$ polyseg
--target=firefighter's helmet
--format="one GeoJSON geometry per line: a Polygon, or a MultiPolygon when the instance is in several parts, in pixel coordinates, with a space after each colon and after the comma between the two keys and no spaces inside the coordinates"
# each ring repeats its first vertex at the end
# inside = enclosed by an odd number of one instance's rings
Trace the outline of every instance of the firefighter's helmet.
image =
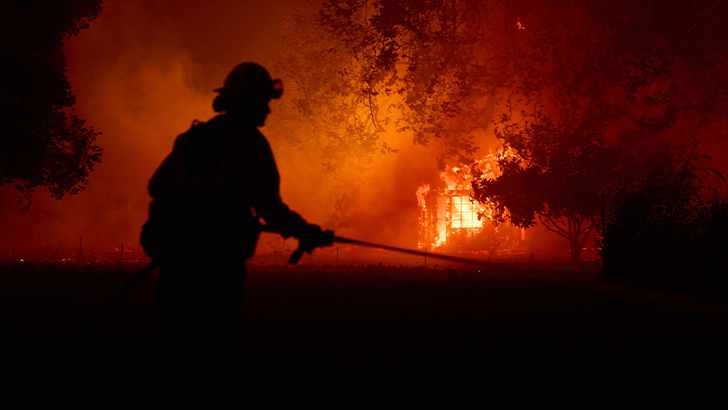
{"type": "Polygon", "coordinates": [[[279,98],[283,92],[282,83],[280,79],[272,79],[266,69],[260,65],[252,62],[246,62],[238,65],[232,70],[226,79],[223,87],[213,90],[220,93],[213,103],[214,110],[218,112],[226,111],[236,103],[243,96],[258,96],[270,99],[279,98]]]}

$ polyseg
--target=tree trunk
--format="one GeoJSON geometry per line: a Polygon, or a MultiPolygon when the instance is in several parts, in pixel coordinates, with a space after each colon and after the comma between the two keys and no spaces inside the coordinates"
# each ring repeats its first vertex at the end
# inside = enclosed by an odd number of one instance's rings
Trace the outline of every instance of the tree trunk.
{"type": "Polygon", "coordinates": [[[570,250],[571,258],[572,262],[580,262],[580,254],[582,250],[582,245],[581,247],[580,239],[578,235],[573,235],[569,238],[570,246],[570,250]]]}

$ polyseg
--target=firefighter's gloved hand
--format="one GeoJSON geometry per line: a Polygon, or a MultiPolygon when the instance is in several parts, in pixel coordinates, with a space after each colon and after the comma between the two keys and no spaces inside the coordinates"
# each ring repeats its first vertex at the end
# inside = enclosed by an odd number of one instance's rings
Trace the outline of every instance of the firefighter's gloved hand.
{"type": "Polygon", "coordinates": [[[298,237],[299,241],[299,249],[306,252],[311,253],[315,248],[332,245],[334,236],[334,231],[322,231],[320,227],[312,224],[307,226],[300,234],[298,237]]]}
{"type": "Polygon", "coordinates": [[[321,247],[326,246],[332,246],[333,244],[334,236],[334,232],[332,231],[323,231],[320,238],[319,239],[319,243],[321,244],[317,245],[321,247]]]}

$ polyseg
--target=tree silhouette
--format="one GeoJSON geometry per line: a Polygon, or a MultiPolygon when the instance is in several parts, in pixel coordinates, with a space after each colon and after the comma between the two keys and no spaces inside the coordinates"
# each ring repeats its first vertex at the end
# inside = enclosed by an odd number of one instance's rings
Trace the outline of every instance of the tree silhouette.
{"type": "MultiPolygon", "coordinates": [[[[296,113],[288,113],[288,118],[295,117],[296,121],[310,124],[311,128],[305,135],[308,140],[313,136],[324,165],[329,172],[338,173],[347,168],[355,168],[360,172],[368,167],[375,156],[395,151],[380,137],[384,129],[377,111],[376,95],[362,92],[358,77],[350,74],[356,70],[358,65],[338,38],[329,36],[321,26],[311,25],[305,15],[297,14],[286,19],[283,31],[285,43],[288,49],[278,65],[281,73],[294,84],[291,101],[296,113]]],[[[299,140],[290,142],[298,145],[299,140]]]]}
{"type": "Polygon", "coordinates": [[[494,206],[494,222],[510,219],[518,226],[532,226],[538,218],[549,229],[569,239],[572,258],[577,261],[588,234],[597,226],[600,198],[604,191],[643,176],[654,150],[684,151],[724,119],[728,100],[728,77],[724,69],[728,46],[722,27],[727,7],[716,0],[700,0],[693,2],[645,0],[622,1],[556,0],[546,2],[534,0],[411,0],[322,0],[314,25],[320,38],[333,41],[318,54],[321,66],[331,63],[340,68],[327,81],[346,81],[347,87],[333,88],[335,95],[350,97],[358,109],[369,114],[374,124],[395,124],[398,131],[412,132],[415,144],[442,144],[438,166],[474,163],[476,137],[489,134],[491,126],[503,148],[499,151],[501,170],[495,180],[485,180],[475,166],[475,199],[494,206]]]}
{"type": "Polygon", "coordinates": [[[538,16],[527,14],[529,31],[523,34],[525,41],[517,46],[517,57],[512,60],[514,69],[509,98],[504,102],[505,112],[497,122],[495,136],[504,144],[499,159],[501,175],[491,180],[486,179],[476,170],[473,185],[475,200],[493,205],[491,217],[497,224],[509,218],[516,226],[533,227],[537,216],[545,227],[569,241],[572,260],[578,261],[587,237],[596,227],[601,192],[612,182],[627,146],[613,136],[613,130],[619,129],[624,140],[629,135],[635,140],[642,140],[646,135],[671,126],[673,121],[669,98],[671,90],[650,89],[651,83],[668,62],[659,54],[646,54],[645,44],[629,45],[609,26],[597,24],[587,8],[573,6],[550,11],[542,8],[538,16]],[[624,128],[623,121],[634,113],[649,111],[631,126],[624,128]],[[652,104],[643,103],[648,98],[652,104]]]}
{"type": "Polygon", "coordinates": [[[508,11],[495,2],[452,0],[412,1],[390,0],[369,1],[349,0],[345,1],[323,1],[317,16],[317,24],[341,43],[335,51],[355,63],[344,75],[354,80],[356,87],[351,91],[361,96],[364,105],[379,123],[392,123],[398,132],[411,132],[415,144],[427,145],[434,141],[442,146],[442,154],[438,159],[438,167],[443,170],[446,164],[468,164],[474,161],[476,134],[489,127],[495,111],[496,91],[509,81],[509,69],[506,54],[516,27],[514,18],[508,18],[508,11]]]}
{"type": "MultiPolygon", "coordinates": [[[[675,128],[676,123],[694,138],[712,117],[713,110],[695,110],[707,102],[725,101],[725,88],[711,93],[706,91],[720,81],[720,76],[700,81],[693,76],[698,73],[691,54],[666,26],[684,17],[696,24],[683,29],[699,48],[708,48],[699,39],[708,35],[703,31],[718,28],[715,23],[696,29],[702,21],[714,22],[716,18],[705,14],[711,9],[709,1],[700,2],[702,7],[659,4],[649,1],[604,3],[594,2],[564,1],[561,7],[532,5],[524,16],[529,29],[513,60],[513,77],[505,112],[497,122],[495,135],[504,145],[499,161],[502,175],[487,181],[477,169],[473,186],[476,200],[493,205],[495,223],[508,218],[515,224],[526,227],[534,225],[536,217],[550,230],[569,240],[572,260],[577,261],[588,234],[597,228],[600,199],[605,192],[643,178],[648,171],[650,161],[672,143],[674,153],[684,151],[675,128]],[[650,6],[658,7],[661,12],[652,13],[650,6]]],[[[710,73],[724,56],[712,50],[702,56],[710,73]]],[[[696,141],[682,143],[694,147],[696,141]]]]}
{"type": "Polygon", "coordinates": [[[505,126],[506,131],[497,130],[496,135],[503,140],[505,146],[514,149],[501,151],[498,157],[500,175],[493,179],[485,179],[481,170],[475,168],[473,186],[475,200],[490,205],[491,211],[487,213],[493,223],[500,224],[508,220],[516,226],[530,227],[535,225],[537,216],[546,228],[569,241],[572,260],[578,261],[583,247],[589,235],[597,226],[601,193],[613,179],[620,156],[619,149],[611,146],[604,141],[603,135],[590,133],[595,131],[556,125],[548,118],[542,118],[539,122],[518,126],[511,124],[505,126]]]}
{"type": "Polygon", "coordinates": [[[102,149],[93,143],[99,134],[70,111],[75,102],[66,75],[66,62],[63,50],[63,40],[66,35],[75,35],[97,16],[101,9],[100,0],[89,0],[46,2],[18,0],[5,4],[0,22],[0,52],[3,56],[4,71],[0,83],[0,121],[3,125],[3,136],[0,140],[0,185],[13,183],[23,198],[17,203],[27,210],[30,205],[34,188],[46,186],[54,198],[59,199],[68,194],[74,194],[85,188],[89,174],[100,160],[102,149]]]}
{"type": "Polygon", "coordinates": [[[308,149],[319,157],[334,181],[331,185],[337,196],[337,211],[331,221],[345,220],[346,208],[356,198],[361,174],[370,168],[373,158],[395,152],[382,137],[387,132],[404,132],[413,134],[415,144],[427,145],[434,142],[440,145],[442,154],[437,160],[440,169],[459,163],[468,164],[473,161],[475,152],[474,133],[488,127],[493,114],[495,100],[489,92],[493,87],[489,84],[461,81],[486,70],[471,56],[483,54],[480,49],[468,52],[467,48],[487,40],[485,24],[478,32],[476,19],[485,12],[476,1],[472,7],[461,7],[451,13],[443,10],[437,2],[365,1],[321,1],[319,10],[312,18],[302,15],[291,16],[283,25],[284,40],[289,49],[278,69],[291,84],[295,113],[288,112],[287,118],[307,125],[305,141],[290,141],[297,152],[308,149]],[[462,115],[463,108],[472,115],[462,115]]]}

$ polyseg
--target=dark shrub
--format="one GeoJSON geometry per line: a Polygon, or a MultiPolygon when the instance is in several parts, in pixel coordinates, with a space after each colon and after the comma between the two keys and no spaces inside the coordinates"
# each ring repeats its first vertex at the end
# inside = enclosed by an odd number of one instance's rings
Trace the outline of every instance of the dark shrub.
{"type": "Polygon", "coordinates": [[[676,287],[700,287],[728,295],[727,265],[725,260],[728,249],[728,199],[710,181],[724,182],[723,177],[715,170],[700,167],[700,158],[692,155],[686,158],[661,167],[634,187],[616,190],[605,196],[602,208],[602,223],[597,244],[602,264],[602,273],[607,278],[642,284],[676,287]]]}

